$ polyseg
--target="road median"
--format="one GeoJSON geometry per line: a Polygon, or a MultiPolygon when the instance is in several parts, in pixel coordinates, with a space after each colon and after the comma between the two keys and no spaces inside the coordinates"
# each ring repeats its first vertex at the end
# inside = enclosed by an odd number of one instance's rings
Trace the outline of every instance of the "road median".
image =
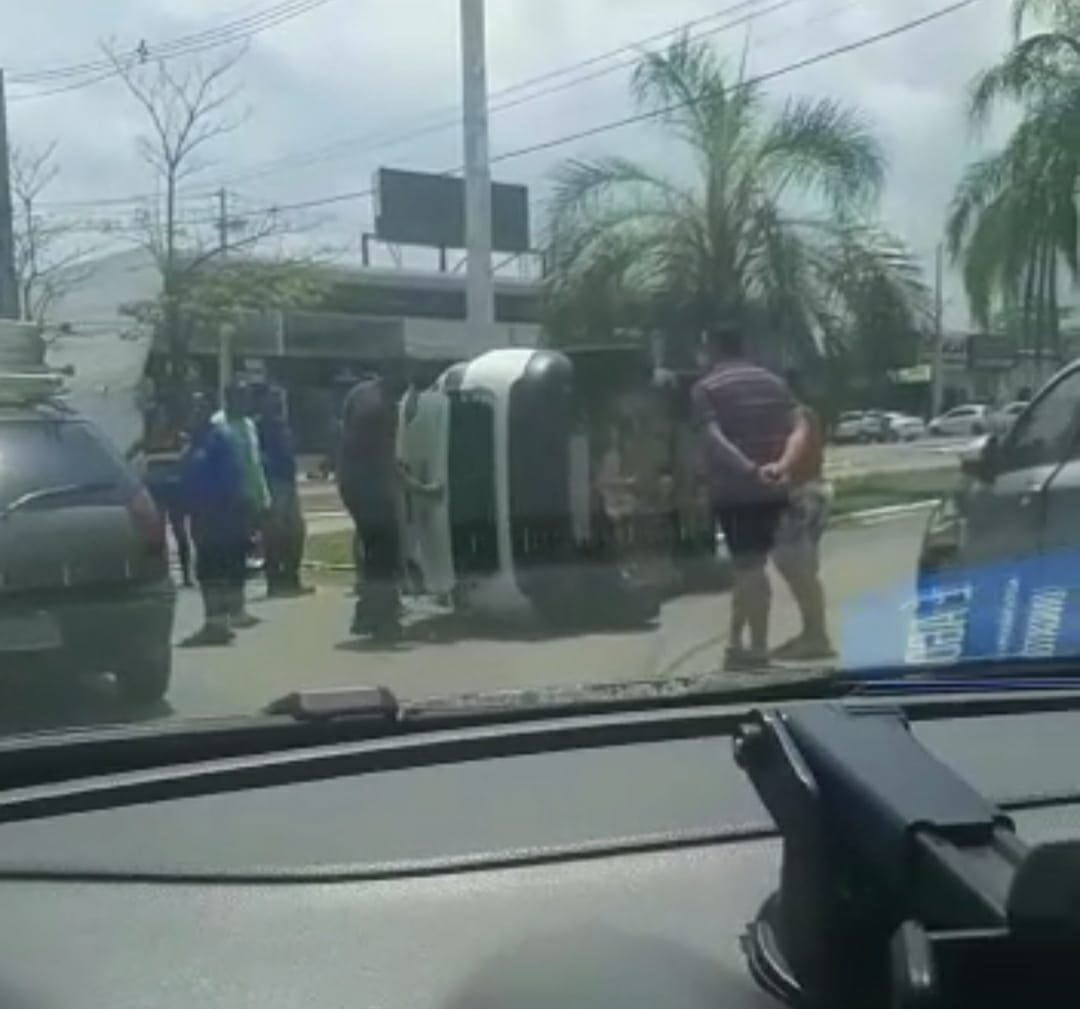
{"type": "MultiPolygon", "coordinates": [[[[935,501],[955,488],[959,477],[956,463],[939,467],[900,472],[892,471],[839,477],[833,481],[835,493],[831,525],[838,526],[896,518],[930,508],[935,501]]],[[[314,533],[308,537],[305,564],[310,569],[329,572],[349,572],[354,570],[352,529],[335,529],[330,531],[314,533]]]]}
{"type": "Polygon", "coordinates": [[[872,472],[834,478],[833,483],[835,495],[833,509],[834,519],[857,517],[864,513],[882,513],[884,509],[923,504],[937,500],[955,489],[960,478],[959,469],[954,461],[939,467],[900,471],[872,472]]]}

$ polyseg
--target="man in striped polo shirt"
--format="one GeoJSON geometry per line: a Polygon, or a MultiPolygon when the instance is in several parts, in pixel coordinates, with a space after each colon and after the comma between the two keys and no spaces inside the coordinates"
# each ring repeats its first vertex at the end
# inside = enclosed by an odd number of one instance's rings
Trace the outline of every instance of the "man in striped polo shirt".
{"type": "Polygon", "coordinates": [[[707,331],[704,342],[710,370],[695,385],[692,394],[694,423],[700,437],[713,514],[725,537],[734,568],[730,631],[724,668],[731,670],[761,669],[768,666],[768,624],[772,595],[765,564],[773,547],[780,518],[787,503],[787,490],[767,469],[782,456],[797,419],[796,404],[784,380],[745,358],[741,331],[731,325],[719,325],[707,331]],[[749,645],[743,643],[743,629],[749,630],[749,645]]]}

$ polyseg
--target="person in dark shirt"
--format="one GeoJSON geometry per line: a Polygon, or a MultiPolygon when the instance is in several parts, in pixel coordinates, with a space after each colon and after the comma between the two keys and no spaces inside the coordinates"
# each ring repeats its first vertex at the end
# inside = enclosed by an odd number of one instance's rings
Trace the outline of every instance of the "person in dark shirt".
{"type": "Polygon", "coordinates": [[[400,562],[400,538],[398,508],[400,488],[424,495],[440,495],[443,488],[421,482],[398,464],[396,450],[398,409],[383,377],[373,374],[362,377],[345,398],[337,473],[339,493],[354,522],[358,577],[356,605],[351,633],[393,638],[400,634],[400,604],[397,585],[400,562]]]}
{"type": "Polygon", "coordinates": [[[704,338],[709,370],[692,388],[693,423],[699,435],[713,514],[723,533],[734,567],[730,630],[725,666],[729,670],[759,669],[768,667],[768,627],[772,593],[765,568],[787,500],[785,485],[762,469],[780,459],[796,423],[796,404],[784,380],[745,358],[741,331],[729,325],[712,328],[704,338]],[[743,643],[743,629],[749,629],[749,647],[743,643]]]}
{"type": "Polygon", "coordinates": [[[143,475],[144,481],[159,510],[167,519],[176,545],[183,586],[193,586],[191,560],[191,543],[181,491],[181,470],[187,436],[176,425],[170,424],[165,406],[157,405],[150,412],[146,420],[145,434],[127,451],[126,458],[130,461],[140,457],[143,461],[143,475]]]}
{"type": "Polygon", "coordinates": [[[284,391],[276,387],[270,387],[262,392],[257,401],[259,411],[256,423],[264,472],[270,496],[270,505],[264,526],[265,572],[269,597],[290,597],[308,594],[314,590],[301,585],[300,574],[306,531],[298,489],[294,439],[288,420],[284,391]]]}
{"type": "Polygon", "coordinates": [[[352,627],[353,634],[371,634],[378,637],[395,636],[399,630],[400,605],[397,586],[400,557],[400,542],[396,505],[395,455],[396,419],[395,405],[380,375],[363,376],[349,392],[344,403],[337,475],[340,496],[354,523],[358,573],[356,606],[352,627]]]}
{"type": "Polygon", "coordinates": [[[204,627],[184,643],[188,647],[226,645],[232,642],[234,633],[230,625],[231,596],[238,581],[241,585],[245,573],[248,527],[244,469],[233,439],[228,430],[213,422],[214,405],[210,396],[198,395],[193,403],[192,438],[182,464],[181,486],[196,551],[196,573],[203,597],[205,616],[204,627]]]}

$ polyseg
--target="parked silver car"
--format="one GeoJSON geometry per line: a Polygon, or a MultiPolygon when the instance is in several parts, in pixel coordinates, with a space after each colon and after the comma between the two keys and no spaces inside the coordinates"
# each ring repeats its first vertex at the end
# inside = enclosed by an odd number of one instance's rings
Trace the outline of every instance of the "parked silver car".
{"type": "Polygon", "coordinates": [[[925,436],[927,432],[926,424],[921,418],[903,413],[890,411],[885,414],[888,426],[888,440],[895,441],[913,441],[925,436]]]}
{"type": "Polygon", "coordinates": [[[991,430],[990,408],[983,404],[962,404],[933,419],[928,426],[929,433],[936,436],[968,436],[975,437],[991,430]]]}
{"type": "Polygon", "coordinates": [[[865,415],[863,411],[849,411],[839,415],[833,429],[833,439],[837,444],[854,443],[860,443],[866,441],[865,415]]]}

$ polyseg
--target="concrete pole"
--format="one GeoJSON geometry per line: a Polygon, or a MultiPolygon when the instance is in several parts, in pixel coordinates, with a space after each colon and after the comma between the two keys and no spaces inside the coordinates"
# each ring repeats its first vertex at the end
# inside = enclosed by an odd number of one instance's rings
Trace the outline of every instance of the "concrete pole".
{"type": "MultiPolygon", "coordinates": [[[[233,344],[234,326],[227,322],[219,325],[219,401],[223,408],[226,391],[233,381],[233,344]]],[[[218,234],[220,255],[223,259],[228,251],[228,210],[226,189],[222,188],[218,192],[218,234]]]]}
{"type": "Polygon", "coordinates": [[[495,321],[492,261],[492,201],[489,157],[485,22],[484,0],[461,0],[461,32],[463,91],[464,151],[466,201],[467,291],[467,322],[471,330],[487,343],[493,342],[492,329],[495,321]]]}
{"type": "Polygon", "coordinates": [[[10,155],[8,141],[3,73],[0,69],[0,318],[18,319],[20,315],[19,306],[19,296],[14,259],[13,213],[10,186],[10,155]]]}

